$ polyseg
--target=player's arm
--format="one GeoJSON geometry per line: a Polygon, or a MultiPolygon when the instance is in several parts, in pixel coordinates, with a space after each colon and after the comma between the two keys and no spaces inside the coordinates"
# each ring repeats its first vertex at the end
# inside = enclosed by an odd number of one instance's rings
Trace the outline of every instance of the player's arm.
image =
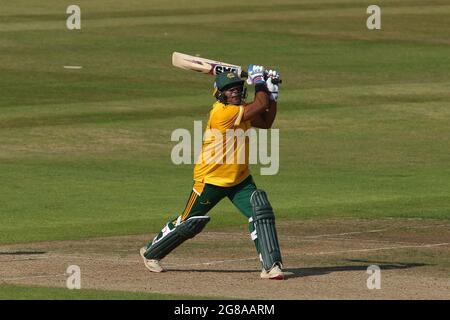
{"type": "Polygon", "coordinates": [[[252,126],[258,128],[263,129],[267,129],[271,128],[276,116],[277,108],[277,104],[274,100],[269,102],[269,107],[263,112],[255,116],[251,121],[252,126]]]}
{"type": "Polygon", "coordinates": [[[279,75],[277,71],[270,70],[268,73],[268,78],[266,81],[266,86],[269,93],[269,104],[267,109],[262,112],[258,114],[251,120],[252,126],[259,128],[266,129],[271,128],[275,119],[277,112],[277,104],[278,92],[279,88],[277,84],[273,84],[272,81],[274,79],[279,79],[279,75]]]}
{"type": "Polygon", "coordinates": [[[255,88],[255,98],[253,102],[249,104],[244,105],[244,112],[242,120],[244,121],[251,120],[253,124],[254,119],[264,112],[269,106],[269,96],[266,89],[265,85],[257,85],[255,88]]]}
{"type": "Polygon", "coordinates": [[[264,113],[260,114],[260,115],[263,120],[265,125],[264,129],[268,129],[272,127],[273,124],[276,117],[277,111],[277,102],[275,101],[270,101],[269,104],[269,108],[264,113]]]}
{"type": "Polygon", "coordinates": [[[250,121],[254,120],[257,116],[263,112],[269,107],[269,96],[268,92],[264,78],[264,67],[255,65],[249,65],[248,72],[248,78],[247,82],[250,84],[255,84],[255,97],[253,102],[249,104],[244,105],[244,112],[242,120],[245,121],[250,120],[250,121]]]}

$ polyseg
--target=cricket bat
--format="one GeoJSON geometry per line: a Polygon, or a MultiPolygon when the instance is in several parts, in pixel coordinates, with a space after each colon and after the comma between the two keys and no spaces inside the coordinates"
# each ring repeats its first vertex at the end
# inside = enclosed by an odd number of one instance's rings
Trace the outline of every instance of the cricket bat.
{"type": "MultiPolygon", "coordinates": [[[[216,75],[223,72],[232,72],[237,73],[240,77],[244,78],[248,77],[248,73],[241,68],[243,67],[227,63],[204,58],[193,56],[177,52],[173,52],[172,57],[172,65],[181,69],[190,70],[206,74],[212,75],[216,75]]],[[[281,79],[275,82],[277,83],[281,83],[281,79]]]]}

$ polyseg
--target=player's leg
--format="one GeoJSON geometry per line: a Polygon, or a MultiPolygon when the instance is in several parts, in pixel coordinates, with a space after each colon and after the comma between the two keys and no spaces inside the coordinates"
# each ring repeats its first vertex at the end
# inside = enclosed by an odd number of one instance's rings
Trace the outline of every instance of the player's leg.
{"type": "Polygon", "coordinates": [[[209,222],[210,218],[207,214],[225,195],[224,189],[219,187],[196,182],[184,209],[183,213],[176,218],[169,221],[164,227],[148,245],[141,249],[141,254],[148,269],[155,272],[162,272],[163,270],[159,264],[159,260],[163,259],[168,254],[185,241],[193,237],[202,231],[206,224],[209,222]]]}
{"type": "Polygon", "coordinates": [[[252,206],[250,202],[250,198],[252,193],[257,190],[257,188],[251,176],[250,176],[238,185],[232,188],[230,193],[229,193],[228,197],[232,202],[239,210],[248,220],[248,228],[251,238],[254,242],[257,251],[259,256],[260,250],[259,241],[256,235],[255,227],[253,223],[252,212],[252,206]]]}
{"type": "Polygon", "coordinates": [[[284,275],[282,271],[282,261],[275,224],[275,217],[271,206],[264,191],[258,190],[251,176],[234,188],[229,197],[233,203],[249,220],[249,229],[251,237],[254,242],[262,264],[263,268],[261,275],[262,278],[275,279],[283,279],[284,275]]]}

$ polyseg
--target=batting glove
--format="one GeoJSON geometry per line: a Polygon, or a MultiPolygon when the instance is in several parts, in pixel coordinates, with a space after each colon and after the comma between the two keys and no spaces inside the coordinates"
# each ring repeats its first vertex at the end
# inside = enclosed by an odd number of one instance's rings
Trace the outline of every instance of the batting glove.
{"type": "Polygon", "coordinates": [[[274,70],[269,70],[266,75],[267,78],[266,83],[267,88],[270,94],[270,95],[269,99],[273,101],[277,101],[278,98],[279,86],[278,84],[274,84],[272,80],[279,80],[280,76],[278,72],[274,70]]]}
{"type": "Polygon", "coordinates": [[[254,84],[256,85],[265,83],[264,74],[265,70],[263,66],[256,65],[250,64],[248,67],[248,74],[247,83],[250,85],[254,84]]]}

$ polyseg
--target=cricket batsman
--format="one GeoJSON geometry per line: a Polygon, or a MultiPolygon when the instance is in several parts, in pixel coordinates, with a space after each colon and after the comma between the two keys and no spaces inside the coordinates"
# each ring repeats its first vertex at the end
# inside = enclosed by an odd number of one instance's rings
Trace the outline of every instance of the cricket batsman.
{"type": "MultiPolygon", "coordinates": [[[[244,82],[236,73],[226,72],[217,75],[214,84],[214,95],[216,100],[210,112],[202,146],[201,161],[197,161],[194,171],[194,185],[184,210],[177,218],[170,220],[151,242],[140,250],[140,254],[144,261],[146,268],[153,272],[165,272],[160,262],[163,258],[185,241],[199,234],[210,220],[208,213],[218,202],[227,197],[248,220],[248,227],[262,265],[261,278],[281,280],[285,278],[282,269],[282,259],[275,224],[275,216],[271,205],[265,192],[257,188],[249,170],[248,152],[244,151],[245,161],[226,161],[227,154],[218,153],[221,159],[206,159],[206,153],[214,150],[227,149],[229,145],[234,145],[236,141],[236,136],[227,134],[227,131],[240,129],[245,132],[252,127],[266,129],[271,128],[277,113],[278,84],[279,74],[275,71],[266,72],[263,66],[249,65],[247,83],[255,86],[255,94],[254,101],[250,103],[245,103],[246,93],[244,82]],[[220,133],[223,139],[217,139],[216,135],[207,134],[212,130],[220,133]]],[[[238,147],[233,150],[235,160],[243,149],[238,147]]],[[[244,139],[244,149],[249,150],[248,139],[244,139]]]]}

